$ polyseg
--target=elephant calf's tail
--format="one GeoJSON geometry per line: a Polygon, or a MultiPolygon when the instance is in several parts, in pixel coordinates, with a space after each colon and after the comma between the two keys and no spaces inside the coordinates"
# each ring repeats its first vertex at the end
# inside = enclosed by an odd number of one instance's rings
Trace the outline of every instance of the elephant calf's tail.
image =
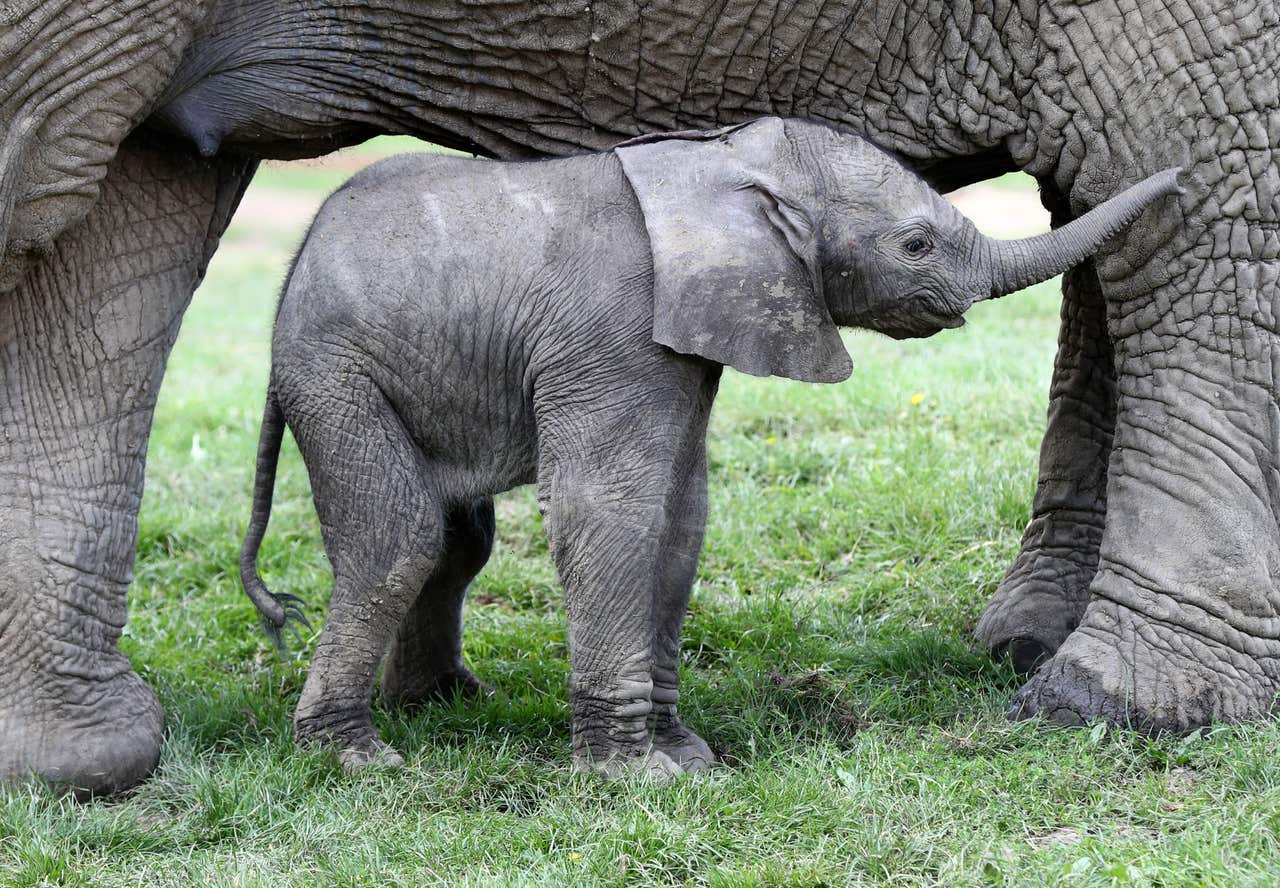
{"type": "Polygon", "coordinates": [[[303,600],[291,594],[273,594],[268,590],[257,569],[258,554],[270,517],[279,454],[285,427],[284,416],[277,403],[274,391],[269,388],[260,432],[253,492],[252,514],[242,547],[239,564],[240,577],[245,591],[261,615],[265,631],[278,649],[283,647],[282,631],[291,620],[311,628],[302,610],[303,600]]]}

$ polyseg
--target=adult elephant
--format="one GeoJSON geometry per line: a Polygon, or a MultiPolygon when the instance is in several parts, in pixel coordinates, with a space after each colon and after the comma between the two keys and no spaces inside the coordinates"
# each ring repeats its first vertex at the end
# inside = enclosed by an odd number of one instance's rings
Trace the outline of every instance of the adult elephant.
{"type": "MultiPolygon", "coordinates": [[[[158,703],[115,647],[124,621],[151,409],[181,314],[259,157],[313,155],[379,132],[407,132],[486,155],[515,159],[601,147],[638,132],[721,125],[764,113],[809,116],[851,127],[902,155],[944,189],[1019,168],[1037,177],[1059,224],[1159,168],[1184,166],[1189,194],[1116,240],[1102,257],[1065,277],[1062,328],[1033,517],[1020,553],[979,625],[979,638],[1036,673],[1018,696],[1018,710],[1072,723],[1097,716],[1154,730],[1268,713],[1280,683],[1280,455],[1275,304],[1280,263],[1279,181],[1273,152],[1280,141],[1280,15],[1274,2],[1009,0],[812,0],[730,3],[701,0],[494,2],[487,0],[13,0],[0,6],[0,428],[0,776],[35,773],[94,793],[133,785],[155,764],[162,730],[158,703]]],[[[428,686],[447,665],[413,657],[451,631],[435,615],[414,614],[402,628],[391,669],[404,686],[428,686]]]]}

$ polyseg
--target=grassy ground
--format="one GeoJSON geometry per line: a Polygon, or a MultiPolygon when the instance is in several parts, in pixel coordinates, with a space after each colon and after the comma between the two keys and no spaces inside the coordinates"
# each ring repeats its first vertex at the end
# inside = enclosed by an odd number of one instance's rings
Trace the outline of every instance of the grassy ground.
{"type": "MultiPolygon", "coordinates": [[[[719,772],[667,786],[592,780],[569,770],[565,621],[531,492],[521,490],[500,500],[500,542],[468,605],[467,658],[499,694],[494,701],[446,705],[412,718],[380,711],[379,726],[409,761],[401,771],[346,776],[327,754],[295,751],[288,726],[313,642],[284,658],[269,648],[235,576],[236,553],[246,517],[275,292],[305,219],[298,212],[350,172],[342,165],[266,170],[197,296],[172,359],[155,422],[131,616],[123,646],[166,707],[168,736],[158,773],[128,800],[78,805],[29,788],[0,795],[0,885],[789,885],[1275,885],[1280,868],[1280,730],[1268,724],[1152,741],[1125,732],[1059,731],[1002,718],[1018,679],[974,648],[969,637],[981,607],[1013,555],[1028,512],[1056,327],[1057,300],[1052,285],[974,311],[967,329],[911,344],[854,333],[847,340],[857,368],[851,381],[828,388],[726,375],[712,428],[711,526],[685,637],[683,714],[730,763],[719,772]]],[[[263,564],[272,585],[322,607],[329,581],[300,459],[287,448],[263,564]]]]}

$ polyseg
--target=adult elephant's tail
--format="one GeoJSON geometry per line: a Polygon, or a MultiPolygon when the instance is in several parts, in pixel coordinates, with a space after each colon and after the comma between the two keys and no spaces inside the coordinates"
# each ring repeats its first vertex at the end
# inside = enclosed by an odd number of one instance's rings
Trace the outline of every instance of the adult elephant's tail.
{"type": "Polygon", "coordinates": [[[273,388],[269,387],[261,427],[256,466],[251,517],[242,546],[239,564],[240,577],[246,593],[261,615],[265,631],[277,647],[283,647],[282,631],[291,619],[309,628],[311,627],[302,610],[303,600],[294,595],[270,592],[258,572],[257,565],[259,550],[269,522],[279,455],[285,427],[284,415],[279,406],[273,388]]]}

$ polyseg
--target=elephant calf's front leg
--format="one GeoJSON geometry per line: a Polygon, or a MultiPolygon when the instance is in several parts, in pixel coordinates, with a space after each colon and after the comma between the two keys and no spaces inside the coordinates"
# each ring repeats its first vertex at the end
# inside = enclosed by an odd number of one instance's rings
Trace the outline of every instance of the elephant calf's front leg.
{"type": "MultiPolygon", "coordinates": [[[[691,431],[692,437],[676,467],[676,483],[666,503],[666,513],[658,572],[654,619],[652,698],[653,746],[667,755],[686,771],[702,770],[716,763],[716,757],[704,739],[683,724],[678,716],[681,633],[703,541],[707,515],[707,478],[704,423],[691,431]]],[[[707,413],[715,390],[714,381],[706,395],[707,413]]]]}
{"type": "Polygon", "coordinates": [[[655,578],[662,536],[664,504],[671,481],[669,467],[636,466],[622,472],[563,465],[547,473],[550,479],[540,483],[540,497],[551,545],[564,588],[568,614],[571,668],[570,688],[574,761],[578,767],[612,777],[630,770],[665,778],[683,771],[681,765],[653,743],[650,728],[653,700],[655,578]]]}

